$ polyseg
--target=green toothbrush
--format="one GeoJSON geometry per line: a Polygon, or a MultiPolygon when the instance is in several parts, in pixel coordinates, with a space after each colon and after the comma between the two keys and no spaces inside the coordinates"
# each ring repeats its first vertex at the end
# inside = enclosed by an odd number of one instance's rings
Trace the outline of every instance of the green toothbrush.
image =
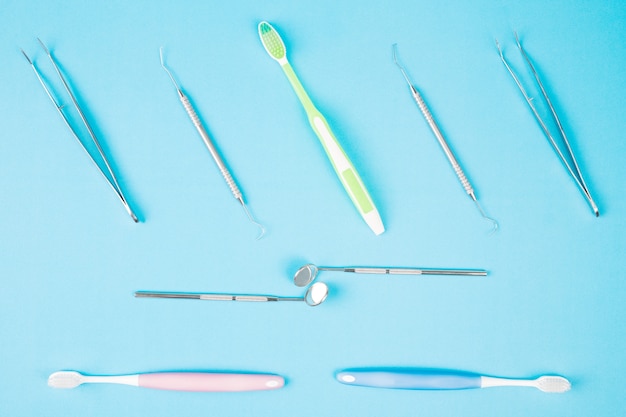
{"type": "Polygon", "coordinates": [[[286,47],[277,31],[267,22],[263,21],[258,26],[258,30],[261,41],[268,54],[279,63],[306,112],[311,126],[317,135],[337,175],[353,203],[365,221],[376,235],[383,233],[385,229],[379,214],[358,173],[333,134],[325,118],[313,104],[288,61],[286,55],[286,47]]]}

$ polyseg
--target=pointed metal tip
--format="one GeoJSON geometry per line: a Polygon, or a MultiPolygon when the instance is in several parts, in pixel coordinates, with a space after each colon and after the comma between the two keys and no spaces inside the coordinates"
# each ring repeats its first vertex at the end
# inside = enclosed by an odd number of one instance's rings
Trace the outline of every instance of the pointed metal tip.
{"type": "Polygon", "coordinates": [[[21,51],[24,56],[31,66],[32,65],[33,65],[32,61],[31,60],[28,56],[23,49],[20,48],[21,51]]]}
{"type": "Polygon", "coordinates": [[[598,216],[599,218],[600,213],[598,208],[594,201],[591,197],[589,193],[587,191],[586,195],[587,197],[593,212],[597,218],[598,216]]]}
{"type": "Polygon", "coordinates": [[[258,235],[256,239],[257,241],[261,239],[266,234],[266,230],[265,227],[251,218],[251,222],[257,226],[260,230],[260,234],[258,235]]]}
{"type": "Polygon", "coordinates": [[[48,55],[50,55],[50,51],[49,50],[43,42],[38,36],[37,39],[39,43],[46,53],[48,55]]]}
{"type": "Polygon", "coordinates": [[[492,230],[490,231],[489,236],[490,236],[496,233],[499,229],[499,223],[494,219],[486,217],[487,220],[492,222],[493,226],[492,230]]]}
{"type": "Polygon", "coordinates": [[[495,43],[498,51],[502,59],[504,59],[502,48],[497,38],[495,38],[495,43]]]}
{"type": "Polygon", "coordinates": [[[394,63],[401,68],[403,67],[399,64],[397,57],[397,43],[393,43],[395,44],[392,44],[392,51],[394,63]]]}
{"type": "Polygon", "coordinates": [[[492,224],[492,229],[489,234],[489,235],[493,235],[499,229],[499,225],[497,221],[494,219],[486,215],[486,214],[482,207],[473,193],[470,195],[482,217],[487,221],[491,222],[492,224]]]}
{"type": "Polygon", "coordinates": [[[400,70],[403,76],[409,87],[414,94],[418,93],[417,92],[411,82],[403,66],[399,61],[397,57],[397,43],[392,44],[393,58],[394,62],[400,70]]]}
{"type": "Polygon", "coordinates": [[[519,49],[522,49],[521,43],[518,35],[517,31],[514,31],[514,35],[517,45],[519,49]]]}
{"type": "Polygon", "coordinates": [[[160,59],[161,66],[168,75],[175,87],[180,97],[184,96],[180,88],[173,75],[167,67],[166,67],[163,56],[163,49],[162,45],[159,49],[160,59]]]}

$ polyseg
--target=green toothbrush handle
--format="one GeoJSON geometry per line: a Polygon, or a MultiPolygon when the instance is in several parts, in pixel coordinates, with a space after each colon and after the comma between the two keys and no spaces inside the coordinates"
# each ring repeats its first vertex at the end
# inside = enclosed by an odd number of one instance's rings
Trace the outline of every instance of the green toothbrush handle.
{"type": "Polygon", "coordinates": [[[356,170],[332,132],[326,120],[312,102],[289,63],[285,62],[281,66],[303,106],[308,116],[311,126],[317,135],[335,171],[348,195],[359,212],[368,225],[376,235],[383,233],[385,229],[378,212],[365,186],[356,170]]]}
{"type": "Polygon", "coordinates": [[[336,139],[324,117],[319,113],[311,116],[309,119],[310,124],[317,135],[334,169],[346,191],[347,191],[354,204],[362,215],[369,213],[375,209],[373,202],[358,173],[336,139]]]}

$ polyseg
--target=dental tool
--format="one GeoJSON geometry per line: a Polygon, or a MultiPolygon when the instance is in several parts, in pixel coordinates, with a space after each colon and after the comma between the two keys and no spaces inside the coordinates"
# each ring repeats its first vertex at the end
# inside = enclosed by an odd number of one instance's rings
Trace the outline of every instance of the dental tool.
{"type": "Polygon", "coordinates": [[[21,50],[47,95],[54,105],[57,111],[73,135],[99,170],[118,197],[129,215],[135,223],[140,222],[131,208],[120,186],[113,170],[96,136],[74,94],[67,81],[63,75],[54,57],[44,43],[38,37],[37,39],[40,45],[50,60],[62,84],[87,131],[91,140],[95,146],[100,157],[106,169],[106,172],[96,160],[92,154],[80,138],[77,127],[74,127],[65,111],[67,105],[61,103],[54,96],[51,89],[46,83],[43,76],[33,62],[25,52],[21,50]]]}
{"type": "Polygon", "coordinates": [[[550,111],[552,118],[558,129],[559,135],[565,147],[565,152],[559,147],[555,139],[552,135],[546,123],[539,114],[537,109],[531,98],[508,62],[505,58],[501,47],[496,38],[496,45],[501,59],[504,65],[516,84],[553,149],[580,190],[586,199],[595,216],[599,218],[599,210],[590,193],[566,135],[561,122],[541,80],[527,53],[522,46],[516,32],[514,32],[516,43],[518,48],[533,76],[550,111]],[[571,165],[567,158],[568,156],[571,161],[571,165]]]}
{"type": "Polygon", "coordinates": [[[492,223],[493,228],[491,233],[495,232],[499,227],[496,220],[487,216],[477,198],[474,190],[444,137],[426,103],[418,90],[410,80],[404,68],[399,61],[397,57],[397,44],[393,44],[393,60],[400,70],[409,87],[410,92],[422,114],[441,147],[453,169],[463,188],[475,204],[482,217],[486,220],[492,223]]]}
{"type": "Polygon", "coordinates": [[[373,232],[377,235],[383,234],[385,229],[379,214],[369,194],[358,173],[332,132],[325,118],[312,102],[287,59],[285,44],[276,30],[267,22],[263,21],[258,24],[258,33],[264,48],[271,58],[278,62],[299,99],[308,117],[310,125],[318,137],[342,185],[359,213],[373,232]]]}
{"type": "Polygon", "coordinates": [[[463,270],[455,269],[441,269],[419,268],[377,267],[328,267],[318,266],[311,264],[307,264],[298,269],[294,275],[293,279],[295,286],[303,287],[314,281],[319,271],[332,271],[353,273],[362,274],[378,274],[401,275],[433,275],[456,276],[486,276],[488,271],[480,269],[463,270]]]}
{"type": "Polygon", "coordinates": [[[486,376],[469,372],[440,369],[418,368],[355,368],[340,371],[335,375],[338,382],[348,385],[378,388],[418,390],[458,390],[495,387],[502,386],[533,387],[548,393],[563,393],[571,390],[571,384],[565,377],[550,375],[541,376],[535,379],[517,379],[486,376]]]}
{"type": "Polygon", "coordinates": [[[320,304],[327,298],[328,292],[328,288],[326,284],[322,282],[317,282],[308,288],[303,297],[289,297],[254,294],[256,295],[233,294],[201,293],[160,292],[144,291],[139,291],[135,292],[135,297],[140,298],[161,298],[184,299],[192,299],[214,301],[230,301],[253,302],[267,302],[296,301],[303,302],[312,307],[320,304]]]}
{"type": "Polygon", "coordinates": [[[75,371],[59,371],[49,375],[48,382],[49,387],[64,389],[72,389],[86,383],[102,383],[127,385],[153,389],[194,392],[235,392],[269,390],[282,388],[285,382],[283,377],[274,374],[238,373],[204,372],[167,372],[132,374],[128,375],[97,376],[85,375],[75,371]]]}
{"type": "Polygon", "coordinates": [[[243,195],[236,183],[215,145],[208,134],[192,104],[179,86],[171,72],[165,65],[164,61],[162,48],[160,48],[160,54],[161,66],[168,75],[176,89],[179,98],[185,110],[199,134],[204,142],[235,199],[240,203],[246,215],[250,221],[260,229],[260,233],[257,237],[258,241],[265,233],[265,228],[253,218],[244,200],[243,195]]]}

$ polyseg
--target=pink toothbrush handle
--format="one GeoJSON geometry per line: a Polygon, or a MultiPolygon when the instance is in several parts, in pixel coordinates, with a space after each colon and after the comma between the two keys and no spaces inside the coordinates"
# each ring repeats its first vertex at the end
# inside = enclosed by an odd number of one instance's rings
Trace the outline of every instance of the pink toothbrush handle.
{"type": "Polygon", "coordinates": [[[138,384],[141,387],[166,390],[201,392],[232,392],[243,391],[272,390],[284,387],[284,378],[278,375],[266,374],[217,373],[171,372],[166,373],[151,373],[139,375],[138,384]]]}

